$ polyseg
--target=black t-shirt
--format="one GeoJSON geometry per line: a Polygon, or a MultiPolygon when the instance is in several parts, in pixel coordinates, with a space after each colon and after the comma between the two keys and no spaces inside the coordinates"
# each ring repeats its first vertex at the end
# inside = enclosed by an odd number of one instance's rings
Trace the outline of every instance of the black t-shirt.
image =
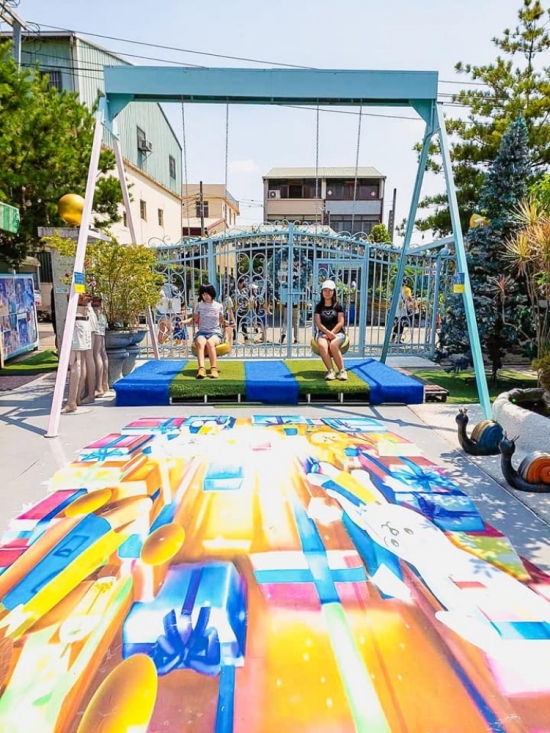
{"type": "MultiPolygon", "coordinates": [[[[321,323],[325,328],[331,331],[338,324],[339,313],[343,313],[343,308],[338,302],[333,306],[327,306],[323,304],[317,304],[315,308],[315,314],[319,314],[321,323]]],[[[343,327],[339,333],[344,333],[343,327]]]]}

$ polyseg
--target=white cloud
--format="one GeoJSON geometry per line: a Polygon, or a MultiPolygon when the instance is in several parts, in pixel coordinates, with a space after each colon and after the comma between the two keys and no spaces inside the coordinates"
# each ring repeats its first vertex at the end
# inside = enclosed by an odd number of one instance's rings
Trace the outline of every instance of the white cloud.
{"type": "Polygon", "coordinates": [[[238,173],[253,174],[258,173],[260,169],[258,163],[252,159],[246,159],[244,160],[237,160],[229,162],[229,170],[234,173],[238,173]]]}

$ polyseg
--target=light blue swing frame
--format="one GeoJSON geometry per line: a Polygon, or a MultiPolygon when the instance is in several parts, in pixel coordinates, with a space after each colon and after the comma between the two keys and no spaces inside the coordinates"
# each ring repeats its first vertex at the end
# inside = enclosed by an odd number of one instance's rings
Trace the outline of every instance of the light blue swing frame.
{"type": "Polygon", "coordinates": [[[463,299],[480,403],[486,420],[491,417],[491,406],[468,270],[442,106],[437,101],[438,73],[422,71],[273,69],[154,67],[118,67],[105,67],[105,103],[97,114],[106,115],[102,120],[108,127],[125,106],[133,101],[150,102],[220,103],[273,105],[410,107],[418,113],[426,125],[396,278],[396,285],[392,298],[380,361],[386,362],[390,344],[391,326],[396,314],[407,254],[409,250],[431,141],[435,135],[439,136],[441,152],[452,226],[452,236],[456,250],[457,272],[463,285],[463,299]]]}

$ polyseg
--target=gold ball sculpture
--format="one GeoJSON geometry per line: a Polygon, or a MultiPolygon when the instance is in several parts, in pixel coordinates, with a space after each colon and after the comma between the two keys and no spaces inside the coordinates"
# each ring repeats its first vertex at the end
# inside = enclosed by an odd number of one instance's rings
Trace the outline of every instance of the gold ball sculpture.
{"type": "Polygon", "coordinates": [[[58,206],[58,212],[61,219],[71,226],[79,226],[81,223],[82,215],[84,204],[84,198],[76,194],[66,194],[59,199],[58,206]]]}

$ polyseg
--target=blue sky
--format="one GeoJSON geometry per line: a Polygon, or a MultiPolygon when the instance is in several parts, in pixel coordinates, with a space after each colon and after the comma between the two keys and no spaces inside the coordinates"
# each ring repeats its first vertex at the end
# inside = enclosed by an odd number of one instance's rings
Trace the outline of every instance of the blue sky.
{"type": "MultiPolygon", "coordinates": [[[[45,31],[61,28],[102,36],[89,39],[124,56],[135,64],[186,63],[210,66],[244,66],[256,68],[275,62],[323,68],[432,70],[439,72],[441,98],[459,90],[467,78],[453,72],[456,61],[485,64],[497,57],[491,39],[508,27],[515,27],[522,0],[289,0],[213,0],[206,1],[164,0],[154,3],[144,0],[95,0],[91,3],[62,0],[20,0],[16,12],[26,21],[40,24],[45,31]],[[166,47],[262,60],[260,64],[170,50],[166,47]],[[163,48],[147,47],[138,43],[159,44],[163,48]]],[[[230,130],[228,188],[238,200],[258,203],[241,206],[242,223],[261,220],[262,175],[275,166],[315,166],[315,111],[270,107],[232,106],[230,112],[230,130]]],[[[397,222],[407,215],[416,171],[416,156],[411,148],[422,136],[423,124],[412,110],[369,109],[362,122],[359,165],[372,165],[387,176],[386,219],[393,187],[397,188],[397,222]],[[377,115],[395,115],[414,119],[397,119],[377,115]]],[[[186,105],[188,181],[223,182],[225,175],[225,106],[186,105]]],[[[357,141],[357,115],[321,113],[319,165],[355,165],[357,141]]],[[[181,140],[181,111],[178,105],[167,105],[168,115],[181,140]]],[[[424,193],[442,190],[443,180],[430,176],[424,186],[424,193]]],[[[461,112],[448,107],[447,113],[456,117],[461,112]]]]}

